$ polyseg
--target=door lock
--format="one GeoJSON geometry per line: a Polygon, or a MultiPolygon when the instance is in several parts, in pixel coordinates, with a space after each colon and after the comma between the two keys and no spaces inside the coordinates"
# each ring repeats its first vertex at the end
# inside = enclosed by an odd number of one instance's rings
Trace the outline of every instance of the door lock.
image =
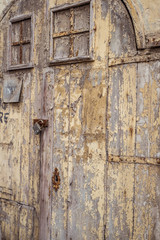
{"type": "Polygon", "coordinates": [[[40,134],[43,129],[47,127],[48,127],[48,120],[36,119],[34,119],[33,122],[33,128],[34,132],[36,135],[40,134]]]}

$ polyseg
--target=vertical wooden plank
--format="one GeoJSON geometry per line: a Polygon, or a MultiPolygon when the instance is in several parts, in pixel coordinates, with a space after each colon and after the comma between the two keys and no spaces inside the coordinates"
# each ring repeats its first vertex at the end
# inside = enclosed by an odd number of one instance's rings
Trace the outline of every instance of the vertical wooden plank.
{"type": "Polygon", "coordinates": [[[1,235],[2,239],[7,239],[14,240],[18,239],[18,230],[19,226],[18,222],[19,208],[18,204],[14,203],[15,202],[10,202],[3,199],[1,199],[0,202],[0,206],[1,224],[1,235]]]}
{"type": "MultiPolygon", "coordinates": [[[[11,10],[9,8],[9,15],[7,11],[2,25],[7,24],[3,27],[5,31],[0,49],[0,57],[2,61],[2,54],[3,56],[3,69],[4,75],[0,77],[16,78],[23,80],[22,93],[20,100],[20,103],[13,104],[9,104],[9,108],[4,111],[5,113],[9,111],[8,122],[3,125],[5,126],[3,129],[4,133],[0,137],[4,146],[7,155],[8,169],[9,176],[11,170],[11,176],[10,180],[11,184],[6,183],[13,189],[5,196],[7,204],[3,211],[6,212],[2,223],[4,231],[3,239],[17,240],[18,239],[38,239],[38,219],[39,209],[38,205],[39,199],[39,168],[40,164],[39,153],[39,142],[34,135],[32,131],[33,123],[32,125],[33,117],[37,116],[40,111],[39,99],[41,96],[38,92],[41,80],[40,80],[42,65],[44,64],[42,58],[40,58],[41,66],[36,65],[33,70],[15,71],[6,73],[7,65],[7,43],[4,47],[3,43],[7,42],[7,34],[9,19],[12,16],[26,12],[34,12],[36,17],[42,23],[42,19],[43,7],[39,0],[38,2],[31,1],[27,2],[23,1],[21,3],[15,4],[11,10]],[[22,207],[22,216],[19,215],[19,208],[22,207]],[[28,205],[36,207],[35,213],[32,208],[28,207],[28,205]],[[24,214],[24,209],[26,209],[26,214],[24,214]],[[19,219],[19,218],[21,223],[19,226],[19,219]],[[40,68],[40,73],[38,69],[38,68],[40,68]],[[20,165],[21,167],[21,173],[20,170],[20,165]],[[34,229],[34,235],[33,232],[33,227],[34,229]]],[[[42,42],[39,36],[43,33],[42,28],[43,24],[37,24],[38,32],[34,40],[35,45],[34,52],[34,59],[36,64],[36,55],[38,59],[40,49],[38,45],[42,42]]],[[[25,36],[25,40],[29,40],[30,34],[29,26],[26,26],[25,36]]],[[[17,33],[14,40],[19,39],[17,33]]],[[[42,44],[39,45],[43,49],[42,44]]],[[[44,56],[44,51],[42,49],[43,54],[44,56]]],[[[4,195],[0,197],[4,198],[4,195]]]]}
{"type": "Polygon", "coordinates": [[[20,139],[20,132],[22,131],[17,131],[17,126],[21,126],[21,121],[20,123],[21,118],[19,113],[17,112],[19,111],[15,111],[16,113],[14,117],[13,110],[14,109],[11,109],[9,117],[9,121],[11,121],[12,126],[11,133],[13,134],[12,137],[13,147],[14,151],[12,151],[10,159],[10,161],[12,164],[12,189],[13,197],[15,201],[19,201],[21,192],[20,185],[20,178],[21,180],[20,171],[20,147],[21,143],[20,139]]]}
{"type": "Polygon", "coordinates": [[[55,169],[57,167],[60,175],[60,187],[57,192],[53,189],[53,185],[51,185],[51,194],[52,204],[51,208],[52,213],[51,220],[52,220],[51,225],[51,239],[66,239],[67,229],[67,207],[68,185],[68,151],[69,145],[68,141],[69,129],[69,86],[70,70],[70,66],[55,68],[54,79],[55,77],[54,88],[54,107],[53,111],[54,117],[53,128],[53,132],[52,139],[53,137],[52,148],[52,176],[55,169]]]}
{"type": "MultiPolygon", "coordinates": [[[[82,164],[84,140],[83,134],[81,137],[82,131],[81,123],[82,117],[82,90],[84,82],[82,75],[82,69],[77,69],[73,66],[71,70],[70,81],[70,133],[69,144],[70,148],[69,155],[68,178],[69,189],[68,196],[68,234],[67,239],[73,239],[77,236],[79,240],[80,235],[82,239],[84,238],[83,233],[83,229],[81,225],[81,222],[85,214],[84,204],[82,200],[85,198],[85,193],[81,189],[84,183],[83,168],[82,164]],[[77,201],[77,196],[79,200],[77,201]],[[83,212],[81,211],[83,207],[83,212]]],[[[88,74],[86,73],[83,75],[85,76],[88,74]]],[[[88,224],[85,222],[86,226],[88,224]]]]}
{"type": "Polygon", "coordinates": [[[15,240],[19,239],[20,240],[26,239],[27,240],[33,239],[33,219],[34,209],[31,207],[26,206],[13,201],[8,201],[4,199],[1,199],[0,203],[1,207],[0,209],[1,215],[1,229],[2,239],[6,239],[15,240]]]}
{"type": "Polygon", "coordinates": [[[121,125],[120,140],[121,144],[120,149],[120,154],[123,155],[130,156],[134,156],[135,152],[135,138],[136,118],[136,89],[137,69],[137,64],[132,64],[134,65],[125,66],[122,68],[123,74],[122,79],[120,82],[121,87],[120,88],[120,100],[119,104],[120,112],[120,127],[121,125]]]}
{"type": "Polygon", "coordinates": [[[34,225],[35,227],[34,221],[34,217],[35,209],[32,207],[28,207],[27,218],[27,227],[26,225],[27,231],[27,238],[29,239],[33,239],[35,238],[34,231],[34,225]]]}
{"type": "Polygon", "coordinates": [[[108,153],[114,155],[120,155],[120,135],[119,116],[119,100],[120,84],[119,79],[122,79],[122,72],[118,70],[115,68],[110,68],[109,71],[109,86],[108,105],[108,153]]]}
{"type": "Polygon", "coordinates": [[[106,187],[107,201],[106,203],[107,207],[107,217],[106,234],[105,239],[111,240],[116,239],[130,240],[132,239],[133,217],[133,211],[134,189],[134,164],[112,163],[108,163],[107,176],[107,189],[106,187]]]}
{"type": "Polygon", "coordinates": [[[148,130],[149,122],[150,99],[151,92],[150,83],[150,77],[149,64],[144,63],[140,63],[139,65],[138,63],[138,76],[137,95],[137,125],[136,144],[136,155],[138,156],[145,157],[149,157],[150,153],[149,154],[150,147],[149,134],[148,130]]]}
{"type": "Polygon", "coordinates": [[[69,180],[70,192],[69,199],[68,224],[69,228],[68,233],[68,239],[102,239],[104,230],[104,200],[105,196],[104,189],[104,169],[106,156],[105,145],[105,117],[106,101],[105,72],[101,69],[89,70],[83,66],[78,69],[74,66],[71,72],[70,89],[70,108],[71,106],[70,115],[70,145],[69,168],[69,180]]]}
{"type": "MultiPolygon", "coordinates": [[[[1,160],[0,179],[0,187],[6,189],[12,189],[12,169],[13,165],[12,161],[13,143],[12,139],[10,135],[10,131],[13,130],[13,124],[15,128],[16,126],[12,120],[8,120],[10,121],[6,124],[3,122],[4,123],[0,123],[1,136],[3,136],[2,132],[3,133],[7,133],[5,134],[8,135],[8,138],[4,139],[1,138],[0,143],[0,151],[1,160]]],[[[3,109],[1,113],[3,113],[4,115],[4,113],[3,109]]]]}
{"type": "MultiPolygon", "coordinates": [[[[41,81],[36,70],[32,71],[32,76],[30,84],[30,92],[31,90],[30,97],[30,117],[29,121],[30,123],[30,127],[28,131],[30,137],[29,152],[29,205],[34,207],[35,209],[34,213],[33,214],[33,223],[32,221],[33,227],[33,238],[37,239],[38,237],[40,226],[39,227],[40,205],[40,168],[41,164],[40,157],[40,137],[34,134],[33,127],[33,119],[39,117],[39,111],[41,110],[40,106],[40,102],[39,98],[41,95],[39,91],[39,86],[42,81],[41,81]]],[[[40,72],[39,76],[43,76],[40,72]]]]}
{"type": "Polygon", "coordinates": [[[19,226],[18,222],[19,216],[19,205],[15,203],[10,203],[10,208],[8,205],[7,210],[10,217],[11,227],[10,226],[11,238],[9,239],[14,240],[18,239],[19,226]]]}
{"type": "Polygon", "coordinates": [[[40,175],[41,173],[40,180],[40,230],[39,239],[49,239],[50,237],[51,215],[51,201],[52,187],[51,183],[52,169],[52,150],[53,144],[52,140],[53,136],[53,124],[54,118],[53,114],[54,102],[54,71],[50,69],[46,68],[43,73],[42,88],[41,110],[41,115],[42,119],[47,119],[48,121],[49,126],[45,129],[43,129],[43,133],[42,131],[40,138],[41,142],[41,166],[40,175]]]}
{"type": "Polygon", "coordinates": [[[159,73],[159,67],[160,65],[158,61],[154,63],[138,63],[138,75],[137,102],[137,124],[136,147],[136,152],[137,156],[146,157],[159,157],[160,155],[159,145],[160,139],[159,135],[160,131],[160,126],[159,121],[160,117],[159,113],[160,105],[159,101],[160,97],[159,73]]]}
{"type": "Polygon", "coordinates": [[[29,172],[30,158],[29,154],[30,142],[30,130],[29,132],[30,126],[30,115],[27,113],[30,113],[30,109],[31,105],[30,106],[31,92],[30,86],[31,84],[31,74],[29,73],[30,74],[25,74],[25,79],[23,85],[22,97],[21,110],[21,117],[20,142],[21,146],[20,147],[20,165],[21,163],[20,170],[20,184],[21,194],[20,201],[24,203],[28,204],[29,198],[29,172]]]}
{"type": "Polygon", "coordinates": [[[136,165],[135,178],[135,188],[134,219],[134,232],[133,239],[137,240],[144,239],[154,239],[158,240],[160,237],[160,232],[159,228],[160,224],[160,214],[159,216],[160,208],[159,200],[160,194],[160,183],[159,185],[160,179],[160,170],[159,166],[136,165]]]}
{"type": "Polygon", "coordinates": [[[160,158],[160,63],[159,61],[157,62],[151,62],[150,65],[150,70],[152,78],[152,82],[151,99],[151,120],[150,118],[151,123],[150,136],[151,145],[150,152],[150,157],[160,158]]]}
{"type": "Polygon", "coordinates": [[[109,96],[109,107],[108,111],[109,119],[108,127],[109,135],[109,154],[115,155],[134,156],[135,152],[135,140],[136,118],[136,87],[137,67],[136,64],[121,66],[110,68],[110,73],[109,96]]]}
{"type": "Polygon", "coordinates": [[[3,237],[10,239],[11,239],[11,233],[10,228],[11,230],[11,224],[9,215],[10,213],[13,214],[13,210],[11,206],[10,208],[10,202],[8,205],[6,201],[2,201],[1,199],[1,220],[2,218],[1,224],[2,238],[3,240],[3,237]]]}
{"type": "Polygon", "coordinates": [[[19,214],[19,240],[23,240],[24,239],[28,240],[33,239],[33,212],[34,214],[33,208],[25,206],[20,206],[19,209],[20,207],[19,214]]]}
{"type": "Polygon", "coordinates": [[[26,229],[27,225],[27,209],[22,207],[20,207],[20,213],[19,211],[20,216],[19,229],[19,238],[20,240],[28,238],[27,237],[27,227],[26,229]]]}

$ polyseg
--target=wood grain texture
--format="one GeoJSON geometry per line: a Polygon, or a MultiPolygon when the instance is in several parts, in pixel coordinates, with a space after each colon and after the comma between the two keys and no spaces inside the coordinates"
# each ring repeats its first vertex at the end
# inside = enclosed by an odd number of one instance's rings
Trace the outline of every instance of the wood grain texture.
{"type": "Polygon", "coordinates": [[[0,200],[1,220],[1,227],[2,237],[4,237],[3,233],[5,232],[5,238],[8,239],[14,240],[19,239],[25,239],[29,240],[31,239],[35,239],[36,235],[34,235],[33,222],[34,217],[35,213],[34,208],[31,207],[26,205],[23,205],[19,203],[13,201],[9,201],[2,199],[0,200]]]}
{"type": "Polygon", "coordinates": [[[105,149],[105,117],[103,113],[106,107],[106,91],[102,90],[105,79],[101,75],[100,83],[98,84],[99,71],[94,70],[93,72],[89,71],[84,66],[78,70],[74,67],[71,72],[70,87],[70,104],[71,108],[70,113],[70,146],[69,169],[70,199],[68,211],[68,227],[69,225],[68,239],[99,239],[103,238],[103,227],[104,223],[103,219],[104,213],[104,183],[105,149]],[[90,107],[93,106],[101,106],[100,111],[95,111],[96,108],[90,107]],[[92,83],[93,75],[94,73],[95,79],[94,86],[92,83]],[[98,96],[92,93],[96,87],[97,91],[96,93],[98,96]]]}
{"type": "Polygon", "coordinates": [[[151,64],[144,63],[138,65],[138,76],[137,99],[137,125],[136,148],[136,152],[137,156],[150,157],[160,157],[160,139],[159,135],[160,123],[159,118],[160,100],[159,102],[160,97],[159,70],[159,62],[149,63],[151,64]]]}
{"type": "Polygon", "coordinates": [[[135,169],[135,188],[134,219],[134,230],[133,239],[154,239],[158,240],[160,237],[160,232],[159,228],[160,224],[160,216],[159,214],[160,210],[159,201],[159,197],[160,193],[159,188],[160,168],[155,166],[147,166],[137,165],[135,169]]]}
{"type": "Polygon", "coordinates": [[[109,88],[109,110],[108,115],[109,121],[108,125],[109,137],[109,154],[127,156],[134,156],[135,152],[135,142],[136,120],[136,86],[137,64],[130,64],[132,65],[127,65],[110,68],[110,72],[109,73],[110,77],[109,88]]]}
{"type": "MultiPolygon", "coordinates": [[[[135,31],[142,28],[133,29],[133,25],[138,26],[131,19],[128,11],[122,1],[91,0],[89,13],[89,1],[69,0],[36,0],[22,0],[15,3],[8,11],[0,24],[0,162],[2,166],[0,184],[0,238],[10,240],[102,240],[131,240],[144,239],[151,240],[160,238],[159,228],[160,224],[159,209],[159,168],[160,164],[159,111],[160,93],[159,48],[144,50],[140,49],[135,40],[135,31]],[[8,43],[9,20],[13,18],[13,22],[22,20],[22,16],[32,16],[33,23],[32,29],[34,29],[33,42],[34,49],[33,55],[29,57],[29,47],[26,42],[23,52],[23,64],[17,69],[7,70],[8,61],[7,48],[8,43]],[[22,90],[19,103],[13,104],[3,104],[2,93],[3,83],[6,79],[22,81],[22,90]],[[49,126],[36,136],[33,129],[33,119],[48,119],[49,126]],[[53,187],[52,178],[56,167],[58,169],[60,180],[60,185],[56,192],[53,187]],[[49,63],[53,50],[50,46],[50,39],[57,41],[55,47],[56,62],[49,63]],[[33,68],[26,67],[30,57],[33,57],[33,68]],[[69,41],[68,32],[70,28],[74,37],[73,42],[69,41]],[[52,19],[55,25],[51,23],[51,15],[57,16],[52,19]],[[74,58],[70,60],[70,50],[74,58]],[[69,10],[72,16],[69,21],[69,10]],[[55,32],[50,31],[53,26],[55,32]]],[[[155,39],[149,31],[146,36],[147,43],[142,41],[142,47],[154,46],[158,41],[158,33],[155,39]]],[[[24,41],[28,41],[30,37],[29,23],[25,25],[24,41]]],[[[129,4],[133,3],[147,6],[147,1],[123,0],[129,4]]],[[[14,61],[19,63],[18,49],[14,54],[14,61]]],[[[15,37],[14,41],[19,41],[18,30],[14,29],[15,37]]],[[[134,20],[135,12],[129,9],[134,20]]]]}
{"type": "Polygon", "coordinates": [[[53,135],[50,136],[53,138],[52,153],[52,170],[54,173],[54,169],[57,168],[60,174],[60,180],[61,182],[59,190],[56,193],[52,185],[51,188],[52,209],[51,216],[52,221],[51,224],[51,239],[65,239],[67,234],[67,213],[68,179],[68,171],[69,139],[69,92],[70,66],[67,67],[63,67],[55,69],[55,73],[54,94],[54,99],[55,99],[53,111],[54,116],[53,129],[53,135]]]}
{"type": "Polygon", "coordinates": [[[107,201],[106,203],[107,207],[107,215],[106,230],[106,234],[105,239],[113,240],[114,239],[125,239],[127,240],[132,239],[133,221],[133,212],[134,204],[133,206],[134,196],[134,164],[126,164],[112,163],[108,163],[107,170],[107,189],[106,187],[107,201]]]}

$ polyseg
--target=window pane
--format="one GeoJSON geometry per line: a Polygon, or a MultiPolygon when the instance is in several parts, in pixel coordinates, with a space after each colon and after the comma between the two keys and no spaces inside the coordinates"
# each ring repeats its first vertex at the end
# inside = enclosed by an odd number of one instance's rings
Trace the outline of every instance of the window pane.
{"type": "Polygon", "coordinates": [[[85,33],[87,34],[78,34],[74,36],[73,46],[74,48],[74,57],[84,56],[88,56],[89,54],[89,33],[85,33]]]}
{"type": "Polygon", "coordinates": [[[27,41],[31,39],[31,19],[26,19],[28,20],[24,20],[22,23],[22,33],[23,39],[22,37],[23,41],[27,41]]]}
{"type": "Polygon", "coordinates": [[[62,38],[57,38],[53,40],[54,42],[54,59],[67,58],[69,57],[70,51],[70,38],[68,37],[60,37],[62,38]]]}
{"type": "Polygon", "coordinates": [[[21,22],[15,22],[17,23],[12,23],[12,43],[15,42],[19,42],[20,40],[20,36],[21,22]]]}
{"type": "Polygon", "coordinates": [[[55,12],[53,16],[54,16],[53,19],[53,32],[56,33],[65,32],[70,31],[70,10],[63,10],[65,11],[55,12]]]}
{"type": "Polygon", "coordinates": [[[22,45],[22,64],[28,64],[30,61],[30,44],[24,44],[26,45],[22,45]]]}
{"type": "Polygon", "coordinates": [[[85,6],[78,7],[74,9],[74,30],[89,30],[90,26],[90,6],[89,4],[87,5],[83,5],[85,6]]]}
{"type": "Polygon", "coordinates": [[[20,64],[20,46],[12,46],[11,51],[11,65],[15,65],[20,64]]]}

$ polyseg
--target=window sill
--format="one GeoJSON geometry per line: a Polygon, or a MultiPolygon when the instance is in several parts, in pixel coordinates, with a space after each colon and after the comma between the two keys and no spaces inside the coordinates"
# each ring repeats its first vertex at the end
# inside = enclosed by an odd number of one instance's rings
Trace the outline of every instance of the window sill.
{"type": "Polygon", "coordinates": [[[8,71],[16,70],[25,69],[29,69],[33,68],[33,65],[27,64],[22,64],[18,65],[12,65],[8,67],[8,71]]]}
{"type": "Polygon", "coordinates": [[[49,64],[50,66],[55,65],[63,65],[75,63],[90,62],[94,61],[95,60],[91,57],[87,56],[88,57],[79,57],[67,58],[63,58],[50,61],[49,64]]]}

